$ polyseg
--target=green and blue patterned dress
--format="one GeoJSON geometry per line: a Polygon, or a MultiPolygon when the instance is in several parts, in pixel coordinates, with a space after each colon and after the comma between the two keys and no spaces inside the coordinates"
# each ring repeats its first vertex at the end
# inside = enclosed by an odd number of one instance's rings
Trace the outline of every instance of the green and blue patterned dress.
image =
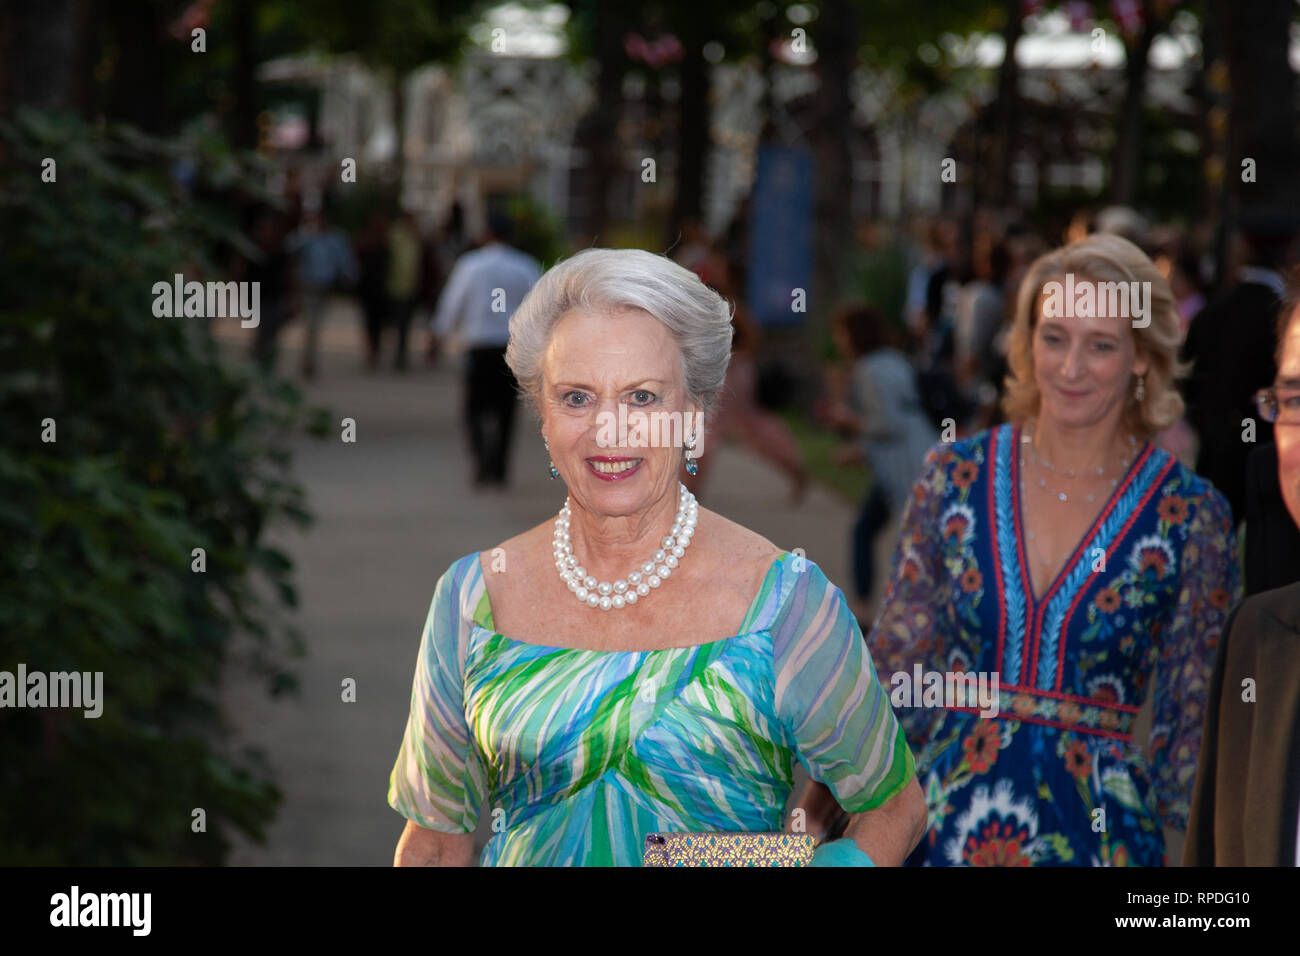
{"type": "MultiPolygon", "coordinates": [[[[495,832],[482,853],[481,865],[640,865],[645,836],[652,832],[780,830],[797,759],[852,813],[876,808],[901,791],[915,775],[913,759],[844,597],[813,562],[787,551],[773,561],[737,635],[705,644],[650,651],[598,651],[522,643],[496,632],[477,552],[456,560],[437,583],[419,649],[408,722],[390,781],[388,800],[393,809],[422,827],[449,833],[470,833],[488,812],[495,832]]],[[[600,626],[602,612],[592,611],[592,626],[600,626]]]]}

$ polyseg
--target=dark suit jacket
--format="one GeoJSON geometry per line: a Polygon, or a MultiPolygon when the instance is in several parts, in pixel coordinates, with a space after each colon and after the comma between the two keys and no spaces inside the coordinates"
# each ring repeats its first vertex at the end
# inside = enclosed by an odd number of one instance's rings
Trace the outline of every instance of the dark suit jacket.
{"type": "Polygon", "coordinates": [[[1255,448],[1247,459],[1244,563],[1245,573],[1245,595],[1249,596],[1300,582],[1300,531],[1289,515],[1279,484],[1277,449],[1273,442],[1255,448]]]}
{"type": "Polygon", "coordinates": [[[1298,816],[1300,812],[1300,583],[1248,597],[1233,612],[1224,630],[1209,691],[1202,742],[1183,857],[1183,865],[1216,865],[1295,866],[1298,816]],[[1243,702],[1243,682],[1247,677],[1255,681],[1255,702],[1243,702]]]}

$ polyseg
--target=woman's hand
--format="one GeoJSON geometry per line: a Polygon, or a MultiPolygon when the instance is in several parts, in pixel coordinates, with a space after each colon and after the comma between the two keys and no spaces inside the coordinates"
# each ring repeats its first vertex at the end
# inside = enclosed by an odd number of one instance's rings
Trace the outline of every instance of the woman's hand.
{"type": "Polygon", "coordinates": [[[901,792],[876,809],[848,815],[848,824],[840,835],[837,831],[836,817],[844,813],[826,786],[812,780],[799,798],[799,806],[806,811],[806,831],[822,841],[840,836],[851,840],[879,866],[900,866],[923,837],[928,821],[928,811],[918,781],[914,777],[901,792]]]}

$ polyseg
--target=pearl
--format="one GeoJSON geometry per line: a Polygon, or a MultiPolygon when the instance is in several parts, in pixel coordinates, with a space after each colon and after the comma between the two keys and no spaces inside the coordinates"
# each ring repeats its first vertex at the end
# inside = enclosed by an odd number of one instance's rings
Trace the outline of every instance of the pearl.
{"type": "Polygon", "coordinates": [[[619,609],[634,604],[653,589],[660,587],[678,566],[695,532],[698,518],[698,503],[685,486],[679,483],[679,503],[670,534],[661,539],[662,547],[647,561],[625,578],[613,582],[599,581],[578,563],[572,549],[570,502],[567,498],[557,516],[553,536],[553,549],[557,571],[568,589],[581,601],[590,607],[605,610],[619,609]]]}

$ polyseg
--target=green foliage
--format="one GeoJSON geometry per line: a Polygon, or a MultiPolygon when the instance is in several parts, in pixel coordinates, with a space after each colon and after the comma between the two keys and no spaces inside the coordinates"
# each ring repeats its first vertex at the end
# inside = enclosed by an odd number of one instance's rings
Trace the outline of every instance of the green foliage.
{"type": "Polygon", "coordinates": [[[96,128],[73,118],[23,112],[0,125],[0,289],[0,425],[6,438],[0,457],[0,670],[103,672],[103,716],[93,720],[71,709],[0,710],[0,862],[10,864],[159,865],[221,863],[235,829],[260,840],[280,797],[255,755],[238,753],[223,726],[216,696],[223,664],[244,659],[277,691],[294,686],[287,659],[301,650],[301,639],[285,624],[282,607],[295,604],[289,559],[264,541],[267,527],[280,519],[306,523],[302,491],[287,475],[289,438],[324,424],[287,383],[264,380],[223,358],[207,323],[238,320],[154,318],[152,286],[182,271],[188,279],[223,278],[219,266],[234,249],[251,250],[229,212],[231,191],[257,179],[242,160],[198,127],[174,140],[157,140],[127,128],[96,128]],[[199,202],[175,191],[166,170],[182,157],[196,163],[199,202]],[[42,158],[57,159],[57,182],[41,182],[42,158]],[[207,833],[191,832],[192,809],[206,811],[207,833]],[[190,570],[194,548],[206,550],[206,574],[190,570]],[[44,419],[54,419],[58,441],[41,441],[44,419]]]}

